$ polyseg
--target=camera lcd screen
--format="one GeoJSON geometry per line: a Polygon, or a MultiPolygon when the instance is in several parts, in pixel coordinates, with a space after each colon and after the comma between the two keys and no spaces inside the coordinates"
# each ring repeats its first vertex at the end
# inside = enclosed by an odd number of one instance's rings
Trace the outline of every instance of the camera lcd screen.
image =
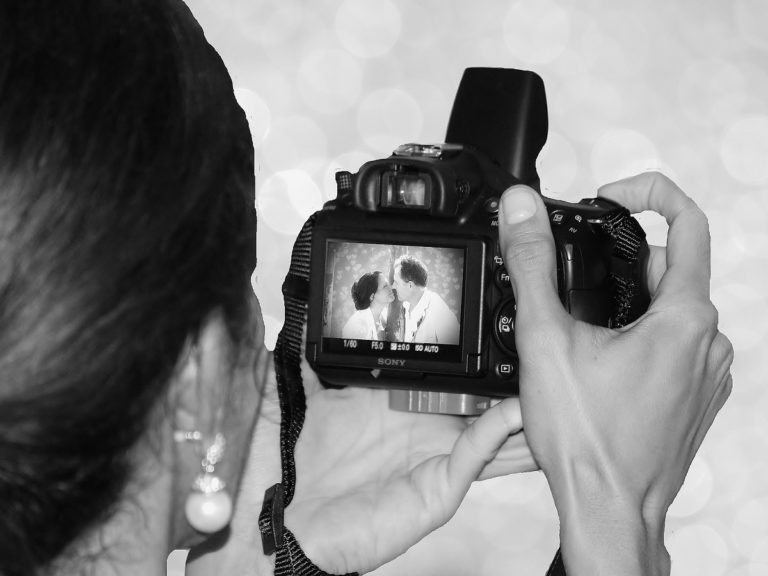
{"type": "Polygon", "coordinates": [[[393,360],[391,366],[398,367],[397,359],[415,359],[461,362],[462,309],[465,275],[465,248],[360,242],[328,238],[326,242],[326,253],[323,288],[322,353],[350,356],[375,356],[393,360]]]}

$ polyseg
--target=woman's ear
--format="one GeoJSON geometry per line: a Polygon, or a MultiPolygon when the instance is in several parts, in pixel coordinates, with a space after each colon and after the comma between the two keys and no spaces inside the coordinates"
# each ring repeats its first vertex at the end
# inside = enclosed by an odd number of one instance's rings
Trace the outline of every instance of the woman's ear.
{"type": "Polygon", "coordinates": [[[235,351],[222,312],[217,309],[206,317],[196,338],[191,338],[180,358],[177,376],[172,384],[171,399],[174,415],[174,428],[180,430],[196,430],[207,436],[217,432],[216,427],[220,424],[222,413],[226,408],[231,383],[233,362],[235,351]]]}

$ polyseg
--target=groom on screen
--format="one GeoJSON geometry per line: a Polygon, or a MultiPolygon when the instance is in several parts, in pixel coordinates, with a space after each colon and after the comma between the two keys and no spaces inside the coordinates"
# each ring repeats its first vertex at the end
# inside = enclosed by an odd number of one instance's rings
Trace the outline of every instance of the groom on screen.
{"type": "Polygon", "coordinates": [[[397,292],[397,298],[403,302],[404,326],[404,342],[430,343],[459,345],[460,326],[456,316],[443,299],[436,293],[427,288],[428,272],[424,264],[413,256],[405,255],[398,258],[394,264],[394,280],[392,288],[397,292]]]}

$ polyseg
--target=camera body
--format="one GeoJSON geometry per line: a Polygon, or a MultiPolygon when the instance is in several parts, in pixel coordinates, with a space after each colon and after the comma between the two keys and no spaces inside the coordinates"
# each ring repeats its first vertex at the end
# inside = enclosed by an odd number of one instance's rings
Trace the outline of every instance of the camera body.
{"type": "MultiPolygon", "coordinates": [[[[306,357],[324,385],[334,387],[354,385],[406,391],[392,396],[392,407],[408,410],[474,414],[488,408],[492,400],[518,394],[518,359],[515,343],[515,299],[498,242],[498,213],[501,194],[511,186],[522,183],[539,188],[534,161],[546,137],[546,107],[541,79],[531,72],[490,69],[468,69],[457,97],[445,145],[401,145],[390,157],[365,163],[356,174],[337,173],[338,195],[314,215],[311,240],[306,357]],[[488,118],[487,84],[508,103],[512,91],[518,105],[488,118]],[[376,273],[377,283],[365,293],[362,304],[350,293],[364,275],[376,273]],[[486,152],[489,140],[497,153],[486,152]],[[479,92],[484,96],[468,98],[467,94],[479,92]]],[[[616,243],[606,232],[605,219],[622,207],[605,199],[592,198],[573,203],[544,198],[555,242],[558,292],[564,307],[574,318],[610,328],[615,308],[616,266],[640,288],[632,293],[633,314],[638,317],[649,303],[645,273],[648,246],[642,241],[636,260],[629,263],[616,259],[616,243]]]]}

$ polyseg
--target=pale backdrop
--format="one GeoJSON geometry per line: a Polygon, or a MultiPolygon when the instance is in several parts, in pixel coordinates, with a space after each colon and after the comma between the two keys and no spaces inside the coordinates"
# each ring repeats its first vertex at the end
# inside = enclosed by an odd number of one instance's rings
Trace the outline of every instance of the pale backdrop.
{"type": "MultiPolygon", "coordinates": [[[[735,344],[734,392],[702,447],[668,519],[666,538],[676,576],[768,576],[768,392],[764,385],[768,364],[768,231],[768,0],[683,0],[673,1],[583,0],[579,3],[547,0],[500,1],[400,0],[189,0],[190,7],[229,68],[240,101],[251,123],[258,167],[256,204],[259,214],[257,292],[262,302],[270,344],[274,340],[283,316],[280,288],[294,237],[306,217],[334,195],[333,172],[338,169],[356,170],[363,161],[387,155],[400,142],[442,140],[455,89],[465,66],[521,67],[539,72],[547,87],[550,117],[549,141],[538,162],[546,195],[571,201],[594,195],[597,185],[647,169],[660,169],[673,178],[709,215],[713,247],[712,297],[720,312],[721,328],[735,344]]],[[[543,575],[557,545],[557,519],[542,476],[532,474],[476,484],[454,519],[394,563],[377,571],[377,575],[543,575]]],[[[666,225],[660,217],[640,216],[652,243],[665,244],[666,225]]]]}

